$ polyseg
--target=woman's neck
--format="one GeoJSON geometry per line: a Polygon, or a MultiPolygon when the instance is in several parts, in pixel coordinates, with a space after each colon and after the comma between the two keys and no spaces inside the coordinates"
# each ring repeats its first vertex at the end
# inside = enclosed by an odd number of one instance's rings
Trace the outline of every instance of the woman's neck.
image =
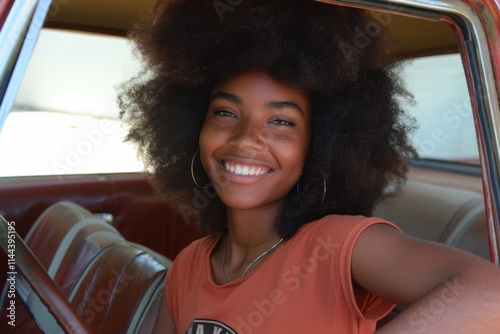
{"type": "Polygon", "coordinates": [[[228,234],[228,240],[230,241],[231,245],[240,248],[246,248],[250,249],[255,247],[259,248],[262,244],[266,244],[271,241],[279,239],[278,234],[275,228],[277,219],[282,215],[283,207],[282,205],[278,205],[270,207],[251,210],[237,210],[229,208],[227,210],[228,234]]]}
{"type": "Polygon", "coordinates": [[[275,223],[283,211],[283,205],[277,205],[257,210],[238,210],[227,208],[228,235],[223,238],[211,256],[211,260],[212,276],[217,283],[223,284],[241,277],[246,273],[252,270],[272,252],[273,246],[278,247],[280,238],[275,228],[275,223]]]}

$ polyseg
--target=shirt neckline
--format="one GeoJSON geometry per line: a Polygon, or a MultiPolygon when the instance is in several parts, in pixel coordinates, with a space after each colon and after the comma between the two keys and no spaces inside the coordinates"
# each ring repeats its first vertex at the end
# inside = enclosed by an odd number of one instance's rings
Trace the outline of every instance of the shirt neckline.
{"type": "Polygon", "coordinates": [[[222,233],[215,238],[210,246],[205,259],[206,272],[208,277],[208,282],[213,286],[217,288],[229,288],[237,286],[243,283],[249,279],[257,272],[267,263],[270,262],[272,255],[277,252],[286,245],[287,241],[285,241],[266,258],[261,261],[251,270],[245,275],[235,280],[222,284],[217,284],[213,278],[211,270],[210,258],[216,246],[222,237],[222,233]]]}

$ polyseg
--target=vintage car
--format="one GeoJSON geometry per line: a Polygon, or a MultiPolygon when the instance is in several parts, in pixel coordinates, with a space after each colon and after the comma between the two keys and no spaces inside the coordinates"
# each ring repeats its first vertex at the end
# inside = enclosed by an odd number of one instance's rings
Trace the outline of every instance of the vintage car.
{"type": "MultiPolygon", "coordinates": [[[[1,298],[0,333],[70,333],[147,333],[152,331],[156,322],[167,269],[179,251],[200,236],[191,220],[177,213],[154,194],[143,166],[136,158],[134,147],[122,142],[127,125],[122,125],[115,102],[117,86],[138,71],[139,65],[124,36],[138,16],[152,6],[153,1],[93,0],[0,0],[0,210],[2,251],[0,278],[6,281],[1,298]]],[[[408,60],[406,80],[417,101],[416,106],[407,106],[421,127],[413,135],[421,159],[413,161],[407,184],[398,196],[382,200],[373,214],[395,222],[409,235],[457,247],[500,264],[500,119],[498,78],[500,74],[500,3],[492,0],[323,0],[334,6],[351,6],[370,10],[373,18],[366,27],[357,27],[359,38],[349,47],[359,53],[382,28],[387,28],[399,43],[391,51],[408,60]]],[[[242,1],[225,1],[227,6],[236,7],[242,1]]]]}

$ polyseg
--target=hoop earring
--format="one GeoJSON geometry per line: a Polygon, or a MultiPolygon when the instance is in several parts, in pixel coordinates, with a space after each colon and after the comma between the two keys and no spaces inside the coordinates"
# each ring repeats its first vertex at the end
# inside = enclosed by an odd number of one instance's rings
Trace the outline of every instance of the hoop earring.
{"type": "Polygon", "coordinates": [[[210,188],[209,186],[205,187],[202,187],[196,180],[194,173],[194,161],[196,156],[199,152],[199,147],[193,156],[191,163],[190,169],[191,171],[191,175],[193,180],[196,185],[197,186],[202,189],[206,189],[210,188]]]}
{"type": "MultiPolygon", "coordinates": [[[[312,209],[315,209],[322,205],[326,196],[327,187],[325,179],[323,175],[323,193],[322,198],[319,204],[312,209]]],[[[299,200],[302,204],[302,201],[300,201],[300,179],[299,177],[296,188],[299,199],[299,200]]]]}

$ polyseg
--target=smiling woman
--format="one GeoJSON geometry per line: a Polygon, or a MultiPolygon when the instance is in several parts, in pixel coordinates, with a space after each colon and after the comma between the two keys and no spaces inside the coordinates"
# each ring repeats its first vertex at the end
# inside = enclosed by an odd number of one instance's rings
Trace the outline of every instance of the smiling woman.
{"type": "MultiPolygon", "coordinates": [[[[482,259],[444,246],[407,237],[393,224],[383,219],[370,217],[375,206],[389,186],[397,188],[405,179],[409,167],[407,159],[417,157],[408,135],[415,127],[401,106],[411,96],[402,84],[399,65],[386,50],[391,44],[390,37],[381,29],[373,33],[374,22],[364,11],[298,0],[279,1],[249,0],[224,12],[210,8],[212,4],[199,0],[158,2],[152,12],[137,25],[132,37],[145,62],[145,71],[127,84],[120,98],[123,117],[132,125],[127,139],[136,143],[153,174],[153,181],[160,194],[184,215],[192,214],[207,237],[194,242],[180,253],[166,277],[165,330],[180,333],[226,330],[235,333],[314,332],[373,333],[376,322],[394,308],[394,303],[410,306],[410,310],[382,329],[387,333],[413,330],[413,310],[432,307],[438,297],[448,292],[450,285],[464,287],[453,310],[442,311],[444,323],[434,324],[431,332],[465,333],[469,324],[479,325],[466,305],[474,301],[484,312],[489,306],[489,293],[474,276],[480,271],[488,284],[499,284],[499,271],[482,259]],[[329,251],[320,260],[319,253],[325,243],[329,251]],[[455,322],[455,314],[470,317],[465,321],[455,322]],[[199,153],[202,168],[196,168],[199,153]],[[208,14],[202,17],[195,15],[200,11],[208,14]]],[[[497,317],[489,315],[482,326],[492,333],[500,328],[497,317]]],[[[500,305],[500,294],[493,297],[496,308],[500,305]]]]}
{"type": "MultiPolygon", "coordinates": [[[[495,83],[500,75],[500,29],[497,0],[272,0],[143,0],[0,0],[0,124],[9,116],[0,137],[0,215],[16,228],[19,245],[22,237],[51,277],[44,280],[58,286],[70,304],[52,299],[44,309],[36,296],[43,269],[17,257],[34,290],[16,276],[16,295],[0,297],[0,320],[15,311],[16,323],[0,321],[0,333],[52,332],[60,310],[77,313],[93,332],[140,333],[156,331],[163,333],[281,333],[312,332],[373,333],[377,325],[381,333],[499,333],[499,271],[487,261],[500,263],[500,140],[499,95],[495,83]],[[141,66],[128,60],[125,34],[142,11],[157,3],[129,33],[141,66]],[[131,77],[121,88],[121,109],[115,108],[115,85],[131,77]],[[149,174],[137,163],[131,142],[139,147],[149,174]],[[128,132],[127,159],[116,146],[128,132]],[[46,25],[28,62],[41,23],[46,25]],[[422,159],[406,161],[414,156],[413,145],[422,159]],[[207,236],[195,232],[194,221],[207,236]],[[127,126],[117,117],[120,109],[127,126]],[[15,310],[5,305],[15,300],[15,310]]],[[[0,257],[0,263],[12,264],[7,257],[0,257]]]]}

